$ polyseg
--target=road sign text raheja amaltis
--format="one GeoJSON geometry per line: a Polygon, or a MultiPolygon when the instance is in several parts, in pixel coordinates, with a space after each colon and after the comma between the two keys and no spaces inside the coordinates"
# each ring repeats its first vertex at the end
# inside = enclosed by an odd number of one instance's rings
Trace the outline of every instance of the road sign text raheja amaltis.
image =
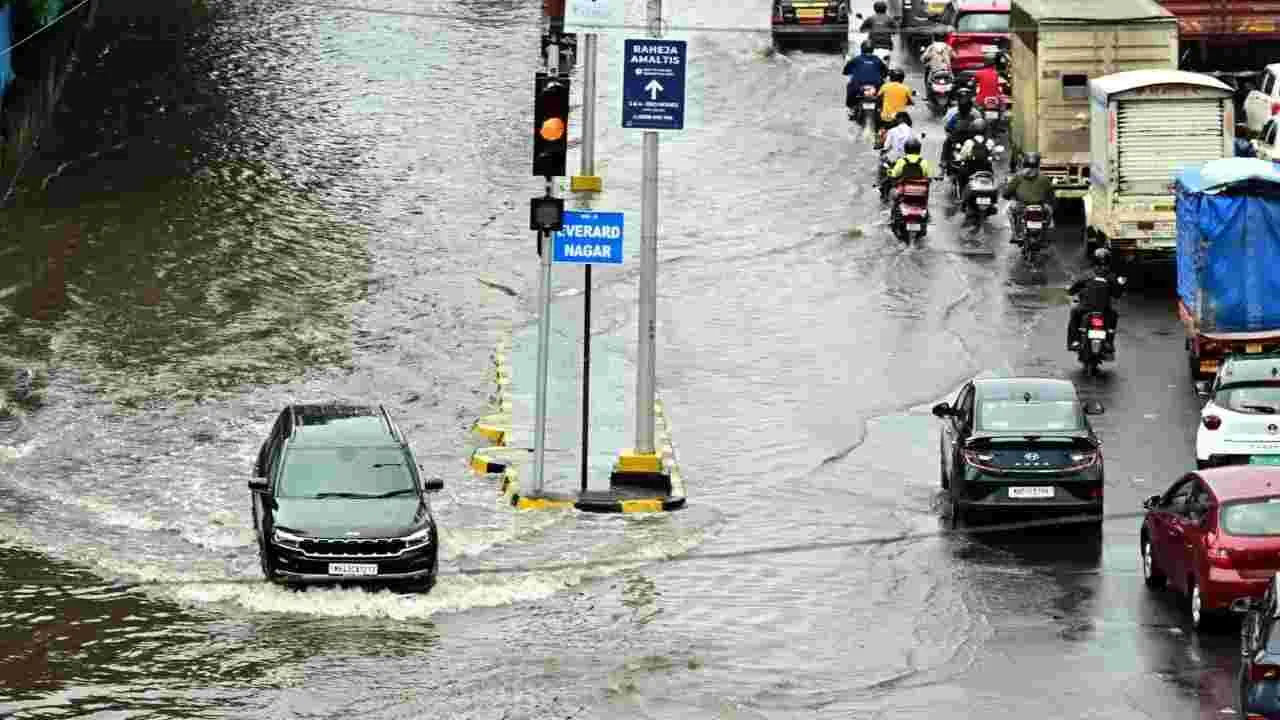
{"type": "Polygon", "coordinates": [[[625,43],[622,126],[629,129],[654,130],[683,130],[685,125],[685,89],[687,73],[687,42],[680,40],[646,39],[627,39],[625,43]]]}

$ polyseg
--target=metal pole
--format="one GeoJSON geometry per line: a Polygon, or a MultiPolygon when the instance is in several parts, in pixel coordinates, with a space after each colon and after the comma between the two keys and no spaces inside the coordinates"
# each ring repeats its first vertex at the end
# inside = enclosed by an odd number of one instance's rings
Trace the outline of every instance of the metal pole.
{"type": "MultiPolygon", "coordinates": [[[[539,231],[540,262],[541,266],[537,366],[535,413],[535,457],[532,489],[525,494],[530,497],[538,497],[542,495],[544,483],[547,401],[547,387],[549,356],[552,279],[552,246],[550,233],[539,231]]],[[[553,42],[548,49],[547,56],[548,72],[558,70],[559,50],[553,34],[553,42]]],[[[554,181],[549,176],[546,180],[546,196],[554,196],[554,181]]]]}
{"type": "Polygon", "coordinates": [[[588,490],[588,473],[589,465],[588,461],[590,424],[590,366],[591,332],[592,265],[589,263],[585,265],[584,280],[584,338],[582,392],[582,425],[581,490],[585,494],[588,490]]]}
{"type": "MultiPolygon", "coordinates": [[[[636,454],[655,454],[655,442],[656,330],[658,187],[658,132],[646,131],[643,137],[643,169],[641,247],[641,269],[639,287],[639,324],[636,417],[636,454]]],[[[661,37],[661,0],[649,0],[647,18],[651,37],[661,37]]]]}
{"type": "Polygon", "coordinates": [[[586,34],[584,38],[583,53],[584,57],[583,74],[583,121],[581,155],[581,176],[595,176],[595,156],[594,152],[596,108],[597,34],[586,34]]]}

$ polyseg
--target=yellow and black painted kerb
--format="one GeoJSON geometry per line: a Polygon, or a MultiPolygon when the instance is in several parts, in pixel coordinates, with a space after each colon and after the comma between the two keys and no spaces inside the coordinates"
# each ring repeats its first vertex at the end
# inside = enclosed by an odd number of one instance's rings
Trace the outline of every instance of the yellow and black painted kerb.
{"type": "Polygon", "coordinates": [[[511,408],[508,395],[511,373],[507,360],[507,343],[501,342],[493,355],[496,392],[493,399],[497,412],[478,419],[472,429],[492,445],[474,450],[468,464],[479,475],[501,477],[500,492],[512,506],[521,509],[553,509],[574,508],[585,512],[608,513],[640,513],[670,511],[684,507],[686,500],[685,484],[677,463],[671,438],[670,425],[661,403],[655,403],[656,436],[659,452],[649,455],[623,454],[611,478],[611,484],[629,489],[624,498],[613,493],[585,494],[580,496],[552,495],[529,498],[520,495],[519,469],[532,453],[532,449],[507,447],[511,424],[511,408]],[[653,490],[653,497],[644,497],[644,490],[653,490]]]}

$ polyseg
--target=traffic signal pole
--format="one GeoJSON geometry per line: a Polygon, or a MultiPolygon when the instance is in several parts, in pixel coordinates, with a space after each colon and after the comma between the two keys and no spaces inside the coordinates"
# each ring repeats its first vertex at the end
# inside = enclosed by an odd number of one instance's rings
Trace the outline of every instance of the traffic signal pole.
{"type": "MultiPolygon", "coordinates": [[[[542,497],[544,484],[549,350],[551,323],[552,261],[551,233],[539,230],[540,278],[537,359],[537,374],[535,388],[534,467],[532,487],[525,494],[529,497],[542,497]]],[[[557,75],[559,62],[559,49],[554,31],[551,36],[552,42],[546,53],[544,60],[547,73],[557,75]]],[[[546,176],[546,196],[554,197],[554,179],[550,176],[546,176]]]]}

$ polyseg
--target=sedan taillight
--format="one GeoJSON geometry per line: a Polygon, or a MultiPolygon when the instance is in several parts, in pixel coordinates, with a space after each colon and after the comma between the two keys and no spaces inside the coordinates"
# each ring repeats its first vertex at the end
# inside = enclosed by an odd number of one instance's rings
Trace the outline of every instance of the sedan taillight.
{"type": "Polygon", "coordinates": [[[966,463],[979,469],[992,470],[997,470],[999,469],[989,465],[990,461],[994,459],[994,455],[990,453],[984,453],[972,450],[964,450],[962,454],[966,463]]]}
{"type": "Polygon", "coordinates": [[[1221,427],[1222,421],[1220,417],[1215,415],[1206,415],[1202,417],[1202,423],[1207,430],[1213,431],[1218,429],[1221,427]]]}
{"type": "Polygon", "coordinates": [[[1097,463],[1100,453],[1093,451],[1077,451],[1070,454],[1071,466],[1065,469],[1071,471],[1084,469],[1092,466],[1097,463]]]}

